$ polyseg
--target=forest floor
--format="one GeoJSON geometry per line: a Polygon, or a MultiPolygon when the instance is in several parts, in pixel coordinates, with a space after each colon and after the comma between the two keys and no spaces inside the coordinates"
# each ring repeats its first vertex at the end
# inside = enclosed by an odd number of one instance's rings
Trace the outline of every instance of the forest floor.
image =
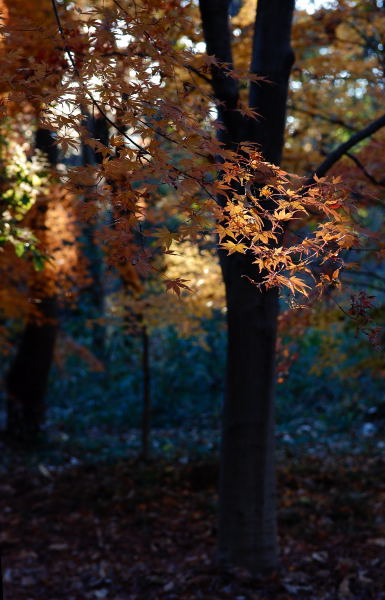
{"type": "Polygon", "coordinates": [[[48,467],[40,463],[27,467],[20,454],[9,454],[2,445],[6,459],[1,471],[0,494],[1,549],[5,600],[184,600],[188,599],[227,600],[385,600],[385,459],[376,455],[327,455],[320,457],[305,455],[281,459],[278,469],[281,566],[279,573],[260,579],[252,579],[243,570],[222,571],[215,560],[217,495],[216,488],[217,471],[215,462],[195,462],[187,465],[161,459],[145,464],[133,460],[54,467],[48,467]]]}

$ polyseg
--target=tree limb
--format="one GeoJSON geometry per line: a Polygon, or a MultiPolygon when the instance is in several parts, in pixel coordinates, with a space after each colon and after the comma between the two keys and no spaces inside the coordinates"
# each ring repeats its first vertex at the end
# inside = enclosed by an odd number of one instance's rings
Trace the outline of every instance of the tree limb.
{"type": "Polygon", "coordinates": [[[326,116],[310,110],[306,110],[306,109],[292,104],[288,104],[286,109],[296,112],[300,112],[308,115],[315,118],[323,120],[330,123],[340,125],[345,128],[355,133],[357,130],[356,128],[345,122],[341,119],[326,116]]]}
{"type": "Polygon", "coordinates": [[[319,178],[325,176],[332,166],[341,159],[343,155],[346,155],[348,151],[360,142],[366,139],[385,126],[385,114],[372,122],[367,126],[351,136],[347,141],[341,144],[328,154],[324,161],[315,169],[313,176],[308,179],[307,185],[312,185],[315,181],[314,176],[319,178]]]}
{"type": "Polygon", "coordinates": [[[197,76],[211,85],[213,85],[213,81],[203,73],[191,65],[184,65],[187,69],[197,75],[197,76]]]}
{"type": "Polygon", "coordinates": [[[376,185],[380,186],[385,187],[385,181],[381,180],[380,181],[375,178],[366,168],[360,160],[354,155],[349,152],[344,153],[351,159],[371,182],[376,185]]]}
{"type": "Polygon", "coordinates": [[[79,80],[79,84],[83,87],[85,93],[90,99],[92,104],[100,113],[107,123],[120,133],[120,134],[139,150],[143,158],[149,161],[147,156],[149,153],[145,148],[138,144],[116,123],[109,118],[100,104],[89,90],[81,81],[80,74],[72,55],[69,47],[66,41],[65,33],[61,21],[57,4],[57,0],[51,0],[53,10],[60,36],[63,42],[63,48],[73,71],[79,80]]]}

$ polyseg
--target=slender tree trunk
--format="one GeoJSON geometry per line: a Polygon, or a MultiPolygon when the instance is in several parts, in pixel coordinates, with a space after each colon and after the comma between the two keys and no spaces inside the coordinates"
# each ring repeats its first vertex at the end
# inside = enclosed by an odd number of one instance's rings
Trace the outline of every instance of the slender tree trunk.
{"type": "MultiPolygon", "coordinates": [[[[220,474],[219,554],[223,564],[234,564],[247,568],[254,574],[276,568],[278,561],[276,526],[276,497],[274,450],[274,408],[275,350],[278,308],[278,291],[274,289],[258,291],[243,274],[260,283],[261,277],[250,255],[233,254],[229,256],[221,250],[220,259],[226,289],[228,333],[228,353],[226,393],[223,417],[220,474]]],[[[215,95],[221,102],[218,114],[226,128],[221,134],[221,139],[229,148],[235,148],[242,141],[254,142],[259,146],[265,159],[278,165],[281,159],[284,134],[288,81],[293,59],[290,43],[291,22],[294,8],[294,0],[258,0],[251,63],[252,72],[266,77],[268,81],[250,85],[249,104],[261,115],[257,121],[243,118],[234,109],[238,106],[239,93],[236,81],[228,77],[217,67],[212,68],[212,83],[215,95]]],[[[219,61],[232,64],[231,43],[228,21],[228,0],[201,0],[200,4],[203,26],[208,54],[215,55],[219,61]]]]}
{"type": "Polygon", "coordinates": [[[25,442],[33,442],[39,433],[45,417],[45,402],[49,373],[53,357],[57,328],[57,311],[56,298],[43,298],[38,306],[45,323],[41,324],[30,322],[26,324],[15,356],[6,377],[7,397],[7,433],[10,439],[25,442]]]}
{"type": "Polygon", "coordinates": [[[146,327],[144,324],[141,331],[142,341],[142,367],[143,389],[143,401],[142,424],[142,458],[145,460],[149,460],[150,456],[150,441],[151,419],[151,401],[150,378],[150,361],[149,348],[150,342],[148,332],[146,327]]]}
{"type": "MultiPolygon", "coordinates": [[[[89,223],[84,227],[84,231],[86,239],[86,251],[89,258],[92,283],[88,291],[90,296],[93,310],[91,316],[97,319],[103,319],[105,311],[105,292],[103,283],[104,269],[104,258],[102,250],[98,246],[94,237],[101,224],[100,221],[102,217],[98,217],[95,222],[89,223]]],[[[85,123],[90,135],[107,147],[109,138],[109,131],[108,124],[103,117],[94,117],[88,115],[85,123]]],[[[97,357],[101,360],[105,359],[106,355],[106,335],[105,326],[100,322],[93,325],[93,349],[97,357]]],[[[89,145],[82,143],[82,160],[83,166],[101,164],[103,158],[101,154],[94,151],[89,145]]]]}
{"type": "MultiPolygon", "coordinates": [[[[44,420],[45,412],[45,397],[50,369],[52,363],[57,329],[57,304],[55,296],[39,298],[39,307],[42,323],[38,323],[31,318],[26,324],[21,339],[6,377],[7,411],[7,432],[11,439],[15,439],[24,442],[33,442],[39,433],[44,420]]],[[[57,148],[54,144],[51,132],[41,128],[36,131],[36,148],[45,153],[51,166],[55,166],[57,162],[57,148]]],[[[39,208],[40,213],[38,220],[44,223],[44,215],[47,208],[43,203],[39,208]]],[[[35,289],[31,289],[31,296],[36,297],[35,289]]]]}

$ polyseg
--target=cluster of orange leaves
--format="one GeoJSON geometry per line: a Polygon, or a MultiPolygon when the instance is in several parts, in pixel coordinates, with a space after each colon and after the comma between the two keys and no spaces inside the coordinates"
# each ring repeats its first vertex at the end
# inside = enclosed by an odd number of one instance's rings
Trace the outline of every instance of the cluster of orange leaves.
{"type": "MultiPolygon", "coordinates": [[[[102,209],[112,208],[113,226],[104,231],[103,244],[109,248],[109,260],[133,279],[132,266],[142,276],[152,270],[159,251],[168,252],[172,242],[192,241],[218,231],[221,247],[230,252],[251,253],[261,274],[258,285],[287,287],[291,293],[307,294],[314,282],[316,287],[336,283],[340,252],[357,243],[358,233],[354,223],[354,207],[338,179],[308,183],[264,162],[256,148],[245,144],[236,152],[226,149],[211,132],[215,117],[215,106],[207,80],[210,66],[217,62],[183,41],[187,33],[193,40],[192,16],[197,7],[173,0],[144,0],[132,3],[121,1],[79,3],[76,7],[56,5],[59,17],[57,24],[50,1],[32,3],[30,11],[25,11],[23,2],[2,0],[5,20],[1,45],[2,62],[7,66],[0,75],[0,87],[4,92],[4,111],[11,116],[17,109],[31,114],[31,121],[38,118],[40,125],[53,131],[62,151],[75,150],[84,142],[104,156],[100,164],[67,169],[61,176],[61,185],[73,194],[61,193],[59,183],[52,188],[46,218],[47,238],[55,239],[71,231],[73,241],[79,235],[61,220],[68,217],[73,224],[80,214],[85,221],[95,219],[102,209]],[[84,110],[104,116],[113,134],[107,147],[84,128],[84,110]],[[151,206],[164,204],[167,195],[168,213],[176,216],[173,230],[151,220],[151,206]],[[64,202],[75,195],[88,201],[75,214],[64,202]],[[30,33],[27,45],[19,43],[26,30],[30,33]],[[143,233],[143,219],[152,226],[143,233]]],[[[61,264],[78,262],[77,249],[65,250],[41,238],[51,258],[44,272],[56,271],[50,280],[61,281],[61,264]]],[[[166,288],[179,294],[189,286],[183,276],[165,280],[166,288]]],[[[241,72],[228,72],[229,76],[248,77],[241,72]]]]}

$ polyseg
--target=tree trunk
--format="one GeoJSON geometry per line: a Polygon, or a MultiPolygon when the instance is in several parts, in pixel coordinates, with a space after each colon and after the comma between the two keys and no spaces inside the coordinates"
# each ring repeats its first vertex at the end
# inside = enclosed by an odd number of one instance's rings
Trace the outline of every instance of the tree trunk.
{"type": "Polygon", "coordinates": [[[220,478],[219,553],[224,564],[237,564],[255,573],[274,568],[277,564],[276,517],[274,447],[274,407],[275,351],[278,304],[278,289],[260,292],[241,275],[245,274],[255,278],[255,268],[247,256],[234,254],[230,256],[221,253],[221,262],[226,289],[227,305],[228,345],[226,395],[223,415],[220,478]]]}
{"type": "MultiPolygon", "coordinates": [[[[241,276],[245,275],[260,283],[261,275],[257,270],[250,255],[231,254],[220,251],[220,259],[226,289],[228,333],[228,355],[226,389],[222,432],[220,478],[219,555],[225,565],[238,565],[255,574],[276,568],[278,561],[276,530],[276,497],[274,454],[274,408],[275,350],[278,308],[278,290],[260,290],[241,276]]],[[[221,140],[232,149],[242,140],[257,143],[265,159],[278,165],[281,159],[284,134],[288,81],[293,58],[290,42],[291,24],[295,0],[258,0],[251,64],[251,71],[269,80],[250,85],[249,103],[260,116],[257,121],[244,118],[234,111],[238,104],[239,94],[236,82],[222,73],[219,67],[212,68],[212,83],[215,94],[220,101],[219,116],[226,128],[221,134],[221,140]]],[[[219,61],[232,64],[231,43],[228,22],[228,0],[200,0],[200,6],[208,55],[215,55],[219,61]]]]}
{"type": "MultiPolygon", "coordinates": [[[[92,307],[90,317],[102,320],[105,314],[105,292],[103,280],[105,267],[104,262],[104,256],[103,252],[98,245],[95,239],[96,234],[102,223],[102,216],[98,216],[94,222],[88,223],[84,226],[84,232],[86,240],[85,250],[89,260],[92,282],[88,290],[89,295],[92,307]]],[[[108,124],[103,117],[96,117],[86,114],[85,125],[90,136],[97,140],[105,146],[108,146],[109,136],[109,131],[108,124]]],[[[106,327],[100,321],[93,324],[92,331],[92,348],[98,358],[102,361],[106,359],[106,327]]],[[[88,145],[82,142],[82,162],[83,166],[93,165],[102,163],[103,157],[100,152],[96,152],[88,145]]]]}
{"type": "Polygon", "coordinates": [[[57,328],[57,313],[56,298],[44,298],[39,305],[40,312],[46,322],[42,324],[28,322],[25,327],[15,356],[6,377],[7,395],[7,432],[12,440],[24,442],[33,442],[39,433],[44,420],[45,412],[45,404],[44,400],[46,392],[50,368],[52,361],[57,328]]]}
{"type": "Polygon", "coordinates": [[[150,440],[151,418],[151,402],[150,379],[150,365],[149,342],[149,337],[147,328],[144,324],[141,331],[142,337],[142,367],[143,389],[142,429],[142,448],[141,455],[144,460],[149,460],[150,456],[150,440]]]}
{"type": "MultiPolygon", "coordinates": [[[[45,412],[45,397],[50,369],[53,357],[57,328],[57,303],[55,297],[39,298],[39,308],[42,321],[41,325],[31,318],[26,324],[18,348],[5,378],[6,382],[7,408],[7,422],[6,429],[10,439],[25,442],[32,442],[36,440],[44,420],[45,412]]],[[[36,131],[36,148],[45,153],[51,166],[55,166],[57,162],[57,148],[54,144],[51,132],[41,128],[36,131]]],[[[44,213],[47,207],[42,204],[40,216],[44,222],[44,213]]],[[[35,297],[35,293],[32,288],[31,295],[35,297]]]]}

